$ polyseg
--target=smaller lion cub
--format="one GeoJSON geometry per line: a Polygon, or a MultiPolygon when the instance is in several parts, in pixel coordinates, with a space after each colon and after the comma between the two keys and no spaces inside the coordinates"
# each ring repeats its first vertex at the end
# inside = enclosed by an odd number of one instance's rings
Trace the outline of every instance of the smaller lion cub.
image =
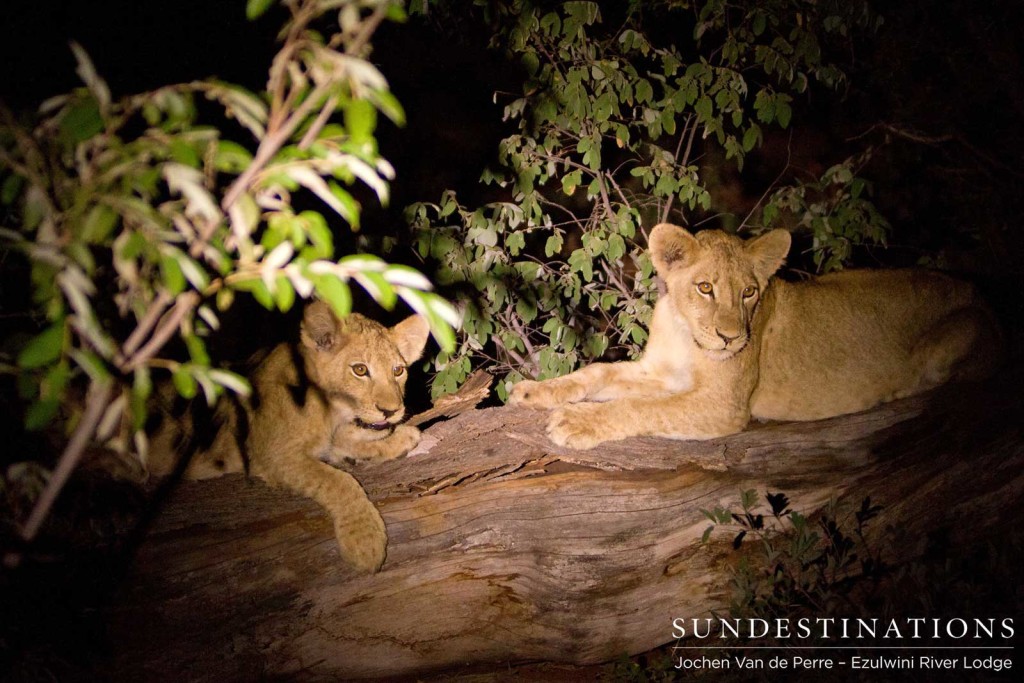
{"type": "Polygon", "coordinates": [[[387,539],[384,521],[356,478],[336,467],[348,461],[384,461],[405,455],[421,441],[419,429],[401,423],[405,415],[404,396],[408,365],[421,357],[430,329],[425,319],[415,314],[389,329],[356,313],[339,320],[325,302],[313,301],[305,309],[298,344],[279,344],[251,375],[253,396],[241,404],[249,431],[243,436],[235,410],[217,410],[222,425],[209,449],[196,454],[185,471],[186,478],[200,479],[243,470],[247,459],[250,472],[269,482],[316,500],[331,515],[342,559],[362,572],[377,571],[385,560],[387,539]]]}

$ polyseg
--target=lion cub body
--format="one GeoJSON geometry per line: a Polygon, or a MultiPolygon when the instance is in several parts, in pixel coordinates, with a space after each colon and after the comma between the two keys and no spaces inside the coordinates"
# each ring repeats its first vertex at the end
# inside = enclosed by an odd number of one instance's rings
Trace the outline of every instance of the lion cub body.
{"type": "Polygon", "coordinates": [[[748,242],[715,230],[694,234],[666,223],[653,228],[650,238],[651,257],[669,292],[656,306],[644,355],[634,363],[594,364],[567,376],[543,382],[524,381],[514,387],[510,403],[554,410],[547,432],[557,444],[586,449],[602,442],[644,434],[689,440],[713,438],[741,431],[751,419],[813,420],[859,411],[889,400],[921,392],[953,379],[979,378],[991,371],[998,357],[1000,335],[992,317],[971,286],[937,273],[922,271],[846,271],[795,284],[771,279],[789,251],[790,236],[778,230],[748,242]]]}
{"type": "Polygon", "coordinates": [[[251,472],[269,482],[317,500],[331,515],[342,558],[362,571],[376,571],[384,561],[387,538],[383,519],[353,476],[335,467],[347,461],[378,461],[400,457],[415,447],[421,438],[418,428],[402,424],[407,365],[420,357],[429,331],[426,320],[414,315],[390,329],[355,313],[340,321],[324,302],[315,302],[306,307],[299,344],[281,344],[252,373],[253,397],[242,403],[240,413],[222,413],[222,424],[210,448],[195,454],[184,476],[198,479],[244,470],[246,461],[251,472]]]}

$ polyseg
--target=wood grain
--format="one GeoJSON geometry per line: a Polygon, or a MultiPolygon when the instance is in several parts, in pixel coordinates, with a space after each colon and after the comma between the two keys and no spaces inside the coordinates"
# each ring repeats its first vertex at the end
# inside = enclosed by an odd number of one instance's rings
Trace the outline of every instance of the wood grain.
{"type": "Polygon", "coordinates": [[[700,545],[707,522],[700,509],[736,505],[742,489],[786,492],[794,508],[811,515],[833,498],[870,496],[885,509],[875,528],[894,563],[921,555],[933,531],[965,545],[1024,515],[1024,441],[1019,428],[1024,409],[1011,381],[993,385],[958,387],[885,405],[873,411],[819,422],[757,425],[737,435],[702,443],[636,438],[581,452],[557,448],[543,436],[544,413],[503,407],[469,412],[427,430],[422,451],[404,459],[353,471],[382,510],[390,537],[387,563],[376,576],[355,575],[340,563],[327,516],[313,503],[238,475],[179,486],[166,502],[137,555],[132,576],[110,616],[118,650],[113,675],[122,679],[216,681],[278,677],[324,680],[407,675],[449,670],[471,663],[547,661],[587,664],[645,651],[671,640],[671,618],[701,616],[725,603],[723,566],[731,553],[727,541],[700,545]]]}

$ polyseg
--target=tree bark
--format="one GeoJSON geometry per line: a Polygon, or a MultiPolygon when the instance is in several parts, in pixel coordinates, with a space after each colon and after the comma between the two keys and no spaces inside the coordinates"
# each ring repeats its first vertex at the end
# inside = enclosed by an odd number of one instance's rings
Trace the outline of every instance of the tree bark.
{"type": "Polygon", "coordinates": [[[388,558],[380,574],[356,575],[340,562],[328,517],[312,502],[240,476],[180,485],[172,492],[137,553],[131,576],[111,616],[117,678],[153,681],[251,680],[279,676],[329,680],[419,674],[479,663],[550,661],[589,664],[645,651],[671,641],[673,617],[702,617],[727,603],[724,566],[732,551],[727,539],[700,544],[708,522],[700,510],[736,505],[744,489],[786,492],[793,508],[809,516],[834,498],[871,499],[884,508],[873,528],[891,563],[924,554],[932,533],[964,546],[1024,516],[1024,441],[1019,427],[1024,408],[1011,379],[993,384],[952,388],[882,406],[872,411],[818,422],[756,425],[739,434],[702,443],[646,438],[606,444],[586,452],[562,450],[544,437],[545,413],[507,408],[477,410],[431,427],[413,456],[354,472],[381,509],[389,534],[388,558]]]}

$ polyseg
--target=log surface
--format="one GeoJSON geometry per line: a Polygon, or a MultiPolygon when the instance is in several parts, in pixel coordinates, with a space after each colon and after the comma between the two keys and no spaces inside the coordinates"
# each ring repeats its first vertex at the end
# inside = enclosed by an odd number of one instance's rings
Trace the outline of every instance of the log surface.
{"type": "Polygon", "coordinates": [[[727,540],[703,546],[699,541],[708,524],[700,509],[735,507],[743,489],[786,492],[794,509],[810,515],[833,498],[870,496],[885,509],[874,527],[884,538],[892,562],[923,554],[931,531],[941,530],[954,544],[1024,516],[1024,439],[1019,428],[1024,409],[1011,381],[997,386],[957,387],[884,405],[872,411],[818,422],[756,425],[739,434],[702,443],[636,438],[581,452],[558,448],[543,435],[546,413],[504,407],[473,411],[427,429],[422,446],[407,458],[353,471],[382,511],[389,533],[388,558],[380,574],[356,575],[340,562],[328,517],[314,503],[238,475],[177,486],[138,551],[129,581],[112,612],[112,640],[119,645],[113,675],[124,680],[225,681],[279,677],[308,681],[423,674],[475,663],[549,661],[588,664],[646,651],[670,641],[673,617],[698,617],[726,604],[724,567],[730,552],[727,540]],[[977,524],[956,524],[969,513],[977,524]]]}

